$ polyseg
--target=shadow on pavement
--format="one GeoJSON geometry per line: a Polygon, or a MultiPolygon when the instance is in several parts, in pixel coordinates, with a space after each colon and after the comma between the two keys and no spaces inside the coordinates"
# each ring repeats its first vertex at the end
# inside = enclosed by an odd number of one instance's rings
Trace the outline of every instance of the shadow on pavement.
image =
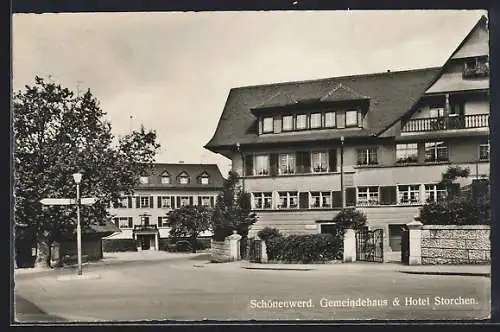
{"type": "Polygon", "coordinates": [[[14,319],[12,323],[27,323],[50,322],[66,322],[67,320],[61,317],[50,315],[45,312],[33,303],[25,299],[18,295],[16,295],[14,304],[15,312],[14,319]]]}

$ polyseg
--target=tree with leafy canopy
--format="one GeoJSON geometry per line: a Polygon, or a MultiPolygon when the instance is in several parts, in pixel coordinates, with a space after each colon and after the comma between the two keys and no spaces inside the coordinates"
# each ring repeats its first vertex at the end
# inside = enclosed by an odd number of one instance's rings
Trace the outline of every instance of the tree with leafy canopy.
{"type": "Polygon", "coordinates": [[[170,228],[169,237],[173,239],[188,238],[191,240],[191,248],[193,253],[196,253],[197,245],[197,239],[200,234],[206,231],[210,231],[212,228],[212,211],[206,206],[186,205],[171,211],[167,215],[168,220],[167,223],[170,228]]]}
{"type": "Polygon", "coordinates": [[[228,178],[224,183],[223,188],[217,198],[213,214],[213,219],[214,239],[221,242],[226,236],[231,235],[233,231],[237,231],[244,239],[248,235],[249,227],[257,221],[257,215],[251,211],[250,194],[242,191],[238,184],[239,180],[239,176],[235,171],[230,171],[228,178]]]}
{"type": "Polygon", "coordinates": [[[77,95],[68,89],[37,76],[33,85],[27,85],[24,91],[18,91],[13,94],[15,222],[26,225],[25,231],[33,234],[37,243],[37,256],[35,266],[40,267],[50,267],[50,245],[62,236],[74,235],[76,220],[76,209],[72,206],[42,206],[40,200],[44,198],[71,198],[76,196],[75,184],[71,175],[78,171],[83,173],[81,184],[81,196],[100,198],[93,206],[82,206],[82,231],[88,230],[88,225],[101,223],[109,218],[107,208],[110,203],[117,203],[122,193],[131,194],[140,174],[150,169],[159,145],[156,141],[156,131],[148,131],[143,127],[117,139],[111,132],[111,126],[97,100],[89,90],[81,95],[77,95]]]}
{"type": "Polygon", "coordinates": [[[460,191],[460,184],[456,181],[462,178],[467,178],[470,173],[470,169],[457,166],[450,166],[442,175],[442,179],[438,185],[446,189],[446,194],[443,198],[436,201],[429,200],[420,210],[420,220],[425,224],[450,225],[489,224],[491,220],[490,213],[490,201],[488,191],[489,181],[476,182],[471,185],[472,190],[464,191],[460,191]],[[479,195],[475,193],[483,191],[487,193],[479,195]]]}

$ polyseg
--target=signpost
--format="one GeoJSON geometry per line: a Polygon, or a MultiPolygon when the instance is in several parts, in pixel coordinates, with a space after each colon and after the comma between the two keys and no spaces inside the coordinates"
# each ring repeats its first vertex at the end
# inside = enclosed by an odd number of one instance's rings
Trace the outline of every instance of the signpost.
{"type": "Polygon", "coordinates": [[[77,205],[77,239],[78,261],[78,275],[82,275],[82,261],[81,236],[80,213],[80,205],[92,205],[99,199],[95,197],[90,197],[80,198],[79,189],[79,183],[81,179],[81,175],[77,182],[75,178],[77,185],[77,199],[67,198],[45,198],[40,201],[43,205],[77,205]]]}

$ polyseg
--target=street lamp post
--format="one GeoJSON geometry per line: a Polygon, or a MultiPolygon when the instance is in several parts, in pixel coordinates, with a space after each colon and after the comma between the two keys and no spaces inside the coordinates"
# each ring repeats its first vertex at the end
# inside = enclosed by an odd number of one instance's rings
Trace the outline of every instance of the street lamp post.
{"type": "Polygon", "coordinates": [[[82,174],[78,172],[73,174],[73,178],[76,184],[76,195],[77,217],[77,244],[78,266],[78,275],[82,275],[82,256],[81,233],[80,210],[80,202],[81,204],[80,195],[80,183],[82,178],[82,174]]]}
{"type": "Polygon", "coordinates": [[[344,181],[344,164],[343,166],[344,160],[344,136],[341,136],[340,139],[341,143],[340,164],[341,172],[340,176],[341,194],[342,210],[346,209],[345,208],[345,204],[344,181]]]}

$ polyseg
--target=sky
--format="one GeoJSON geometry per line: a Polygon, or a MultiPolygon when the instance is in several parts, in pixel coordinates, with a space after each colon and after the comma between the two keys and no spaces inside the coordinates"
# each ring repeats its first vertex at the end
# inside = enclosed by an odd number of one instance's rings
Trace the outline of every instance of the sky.
{"type": "Polygon", "coordinates": [[[226,177],[232,161],[203,148],[214,133],[230,89],[234,87],[340,76],[441,66],[485,12],[476,10],[419,11],[293,11],[105,13],[15,14],[12,19],[13,87],[15,91],[33,83],[36,75],[48,78],[75,91],[92,90],[112,125],[114,134],[122,135],[143,124],[146,128],[156,130],[161,147],[157,162],[216,163],[226,177]]]}

